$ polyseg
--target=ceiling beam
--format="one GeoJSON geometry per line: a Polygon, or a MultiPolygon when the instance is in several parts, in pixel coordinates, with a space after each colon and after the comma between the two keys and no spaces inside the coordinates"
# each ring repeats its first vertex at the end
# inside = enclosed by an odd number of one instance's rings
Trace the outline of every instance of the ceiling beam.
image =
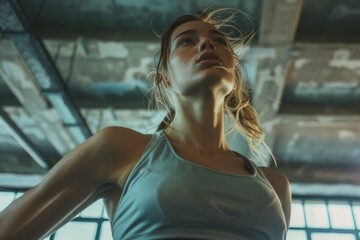
{"type": "Polygon", "coordinates": [[[46,159],[40,152],[37,148],[31,141],[21,130],[8,115],[4,110],[0,108],[0,122],[8,131],[12,136],[24,149],[32,158],[35,162],[39,164],[42,168],[49,169],[52,167],[52,164],[48,161],[46,159]]]}
{"type": "Polygon", "coordinates": [[[11,41],[41,89],[41,92],[58,112],[63,121],[64,125],[70,133],[77,143],[81,143],[91,136],[92,134],[86,122],[68,91],[67,87],[52,60],[41,40],[30,26],[28,19],[24,12],[15,0],[0,0],[0,24],[4,37],[11,41]]]}
{"type": "Polygon", "coordinates": [[[264,2],[262,10],[262,15],[261,28],[259,36],[259,42],[261,46],[277,46],[292,43],[295,38],[296,32],[300,17],[303,4],[303,0],[284,0],[280,1],[276,0],[268,0],[264,2]]]}
{"type": "MultiPolygon", "coordinates": [[[[37,125],[46,139],[49,141],[59,154],[59,156],[63,156],[69,152],[76,145],[73,139],[63,125],[62,120],[58,114],[52,109],[44,98],[39,94],[38,85],[31,77],[18,59],[20,57],[14,57],[14,59],[10,58],[0,60],[0,80],[4,81],[18,102],[19,102],[26,117],[34,121],[37,125]]],[[[19,128],[23,129],[22,124],[18,124],[19,128]]],[[[8,111],[9,105],[5,105],[8,111]]],[[[12,116],[11,112],[7,112],[12,116]]],[[[17,119],[20,116],[16,116],[17,119]]]]}

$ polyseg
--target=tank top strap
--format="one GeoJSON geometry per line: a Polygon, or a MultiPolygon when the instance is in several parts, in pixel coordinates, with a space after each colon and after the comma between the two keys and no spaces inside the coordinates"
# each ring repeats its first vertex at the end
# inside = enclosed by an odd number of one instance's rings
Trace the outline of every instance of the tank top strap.
{"type": "Polygon", "coordinates": [[[264,173],[261,168],[254,163],[253,164],[257,170],[261,178],[262,177],[264,180],[267,179],[265,174],[264,173]]]}
{"type": "Polygon", "coordinates": [[[256,174],[258,172],[256,168],[250,159],[249,159],[245,157],[244,160],[245,158],[245,166],[248,171],[252,174],[256,174]],[[253,164],[253,168],[252,166],[253,164]]]}
{"type": "Polygon", "coordinates": [[[253,168],[254,169],[256,177],[260,179],[267,185],[271,188],[273,188],[271,183],[270,183],[262,169],[254,162],[245,156],[237,152],[233,151],[234,152],[238,155],[242,157],[245,160],[246,164],[245,163],[246,168],[251,172],[253,168]]]}
{"type": "Polygon", "coordinates": [[[245,156],[235,151],[233,151],[236,155],[243,159],[245,163],[245,167],[250,173],[255,175],[256,176],[258,175],[258,171],[255,164],[248,158],[245,156]]]}
{"type": "Polygon", "coordinates": [[[161,137],[159,137],[161,132],[157,131],[152,134],[150,139],[146,146],[145,147],[142,154],[140,158],[135,165],[132,170],[131,170],[126,182],[123,190],[123,194],[125,194],[127,192],[128,186],[129,183],[138,170],[144,167],[147,163],[147,157],[156,146],[159,142],[161,139],[161,137]]]}
{"type": "Polygon", "coordinates": [[[133,174],[133,172],[135,172],[140,168],[144,167],[147,163],[146,158],[147,160],[147,157],[160,141],[161,139],[160,134],[162,133],[159,131],[157,131],[152,134],[150,139],[146,145],[140,158],[137,163],[135,165],[128,178],[132,179],[131,178],[133,174]]]}
{"type": "Polygon", "coordinates": [[[152,134],[151,138],[147,144],[144,150],[143,151],[143,155],[147,155],[148,151],[152,150],[158,142],[159,141],[159,137],[161,133],[161,129],[160,131],[157,131],[152,134]]]}
{"type": "Polygon", "coordinates": [[[258,166],[256,164],[252,162],[251,164],[255,167],[258,173],[258,177],[266,184],[271,188],[273,188],[272,185],[266,176],[263,170],[258,166]]]}

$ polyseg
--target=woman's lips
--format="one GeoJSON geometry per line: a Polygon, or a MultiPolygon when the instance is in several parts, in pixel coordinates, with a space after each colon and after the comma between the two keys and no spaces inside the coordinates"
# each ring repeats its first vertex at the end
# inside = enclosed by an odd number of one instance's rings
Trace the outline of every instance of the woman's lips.
{"type": "Polygon", "coordinates": [[[204,64],[209,63],[207,64],[221,63],[221,61],[217,59],[204,59],[198,62],[199,63],[206,63],[204,64]]]}
{"type": "Polygon", "coordinates": [[[221,58],[220,60],[219,56],[212,52],[206,52],[202,54],[201,54],[197,60],[197,62],[212,61],[216,61],[221,62],[221,58]]]}
{"type": "Polygon", "coordinates": [[[222,65],[222,61],[221,60],[215,53],[211,52],[206,52],[202,54],[198,57],[197,63],[208,64],[213,64],[222,65]]]}

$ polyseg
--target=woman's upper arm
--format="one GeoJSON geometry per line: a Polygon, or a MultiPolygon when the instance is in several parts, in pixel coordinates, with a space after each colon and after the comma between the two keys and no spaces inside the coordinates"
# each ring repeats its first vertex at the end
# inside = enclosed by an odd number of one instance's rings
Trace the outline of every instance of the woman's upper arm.
{"type": "Polygon", "coordinates": [[[281,202],[283,211],[286,219],[287,228],[289,228],[290,218],[291,214],[291,210],[292,196],[290,183],[286,176],[281,173],[275,171],[271,169],[265,167],[261,167],[267,178],[272,185],[278,196],[281,202]]]}
{"type": "Polygon", "coordinates": [[[116,179],[112,180],[113,172],[114,168],[121,167],[121,161],[111,161],[112,158],[121,158],[121,146],[114,147],[114,141],[112,139],[111,127],[101,131],[78,146],[57,163],[46,175],[41,183],[28,191],[15,201],[0,214],[0,239],[37,239],[50,234],[73,217],[84,208],[100,197],[101,192],[104,187],[116,182],[116,179]]]}

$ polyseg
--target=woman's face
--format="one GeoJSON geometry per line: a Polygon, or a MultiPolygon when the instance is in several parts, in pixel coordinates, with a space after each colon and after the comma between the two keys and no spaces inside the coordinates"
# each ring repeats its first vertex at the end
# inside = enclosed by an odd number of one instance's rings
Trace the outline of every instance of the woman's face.
{"type": "Polygon", "coordinates": [[[168,77],[171,84],[178,93],[184,95],[189,95],[203,91],[207,91],[217,89],[226,95],[233,89],[235,82],[235,60],[233,56],[232,51],[226,37],[222,34],[211,24],[200,21],[191,21],[181,25],[175,29],[171,36],[168,69],[168,77]]]}

